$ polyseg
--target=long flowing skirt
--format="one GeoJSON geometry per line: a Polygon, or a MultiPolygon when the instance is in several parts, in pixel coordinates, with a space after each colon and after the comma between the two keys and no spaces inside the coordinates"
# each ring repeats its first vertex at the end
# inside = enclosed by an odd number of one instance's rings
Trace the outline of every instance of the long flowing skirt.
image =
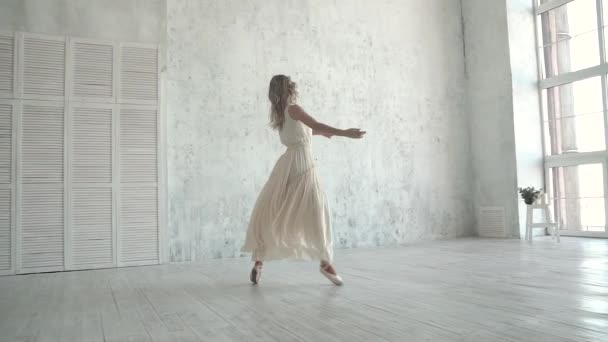
{"type": "Polygon", "coordinates": [[[282,259],[319,260],[332,261],[333,256],[332,235],[330,213],[327,198],[321,189],[312,158],[310,144],[303,143],[295,146],[288,147],[287,151],[279,158],[267,182],[263,188],[256,202],[250,221],[245,242],[242,252],[252,252],[252,260],[264,261],[282,259]]]}

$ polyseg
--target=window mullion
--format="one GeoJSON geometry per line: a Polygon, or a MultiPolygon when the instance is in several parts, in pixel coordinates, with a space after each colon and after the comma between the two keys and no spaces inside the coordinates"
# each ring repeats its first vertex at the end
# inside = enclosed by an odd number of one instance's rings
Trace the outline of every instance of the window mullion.
{"type": "MultiPolygon", "coordinates": [[[[606,64],[605,33],[604,29],[603,6],[603,0],[597,0],[597,13],[598,33],[600,57],[600,64],[606,64]]],[[[607,75],[603,74],[601,77],[604,121],[604,128],[606,146],[608,147],[608,120],[607,75]]],[[[608,164],[605,159],[602,163],[603,167],[604,185],[604,189],[605,217],[608,217],[608,169],[607,171],[608,164]]],[[[604,232],[606,232],[607,228],[605,225],[604,232]]]]}
{"type": "Polygon", "coordinates": [[[537,5],[535,10],[535,14],[538,15],[561,6],[568,4],[570,2],[575,1],[573,0],[554,0],[549,2],[537,5]]]}
{"type": "Polygon", "coordinates": [[[604,25],[603,20],[603,7],[602,0],[596,0],[597,16],[598,37],[599,43],[600,60],[600,64],[606,64],[606,52],[604,47],[605,39],[605,34],[603,29],[604,25]]]}
{"type": "MultiPolygon", "coordinates": [[[[603,7],[603,0],[597,0],[597,12],[598,28],[599,35],[598,33],[600,48],[600,64],[606,64],[605,34],[604,28],[603,7]]],[[[602,82],[602,92],[604,117],[605,135],[605,139],[606,145],[608,148],[608,101],[607,96],[608,92],[607,77],[604,73],[601,78],[602,82]]],[[[606,214],[608,215],[608,211],[606,214]]]]}

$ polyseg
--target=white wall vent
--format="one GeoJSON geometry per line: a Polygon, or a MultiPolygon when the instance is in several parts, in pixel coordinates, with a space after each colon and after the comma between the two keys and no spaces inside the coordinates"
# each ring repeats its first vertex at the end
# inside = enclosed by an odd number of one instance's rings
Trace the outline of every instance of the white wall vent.
{"type": "Polygon", "coordinates": [[[479,217],[479,237],[487,237],[502,238],[506,236],[505,231],[505,214],[504,207],[481,207],[479,217]]]}

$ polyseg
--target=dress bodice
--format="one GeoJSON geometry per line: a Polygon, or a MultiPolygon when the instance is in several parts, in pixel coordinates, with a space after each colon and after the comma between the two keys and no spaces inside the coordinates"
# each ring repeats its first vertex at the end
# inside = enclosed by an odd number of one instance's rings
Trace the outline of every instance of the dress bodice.
{"type": "Polygon", "coordinates": [[[279,132],[281,143],[287,146],[302,144],[310,144],[312,137],[312,129],[311,129],[299,121],[295,120],[289,115],[288,110],[289,106],[287,106],[285,110],[285,120],[282,128],[279,132]]]}

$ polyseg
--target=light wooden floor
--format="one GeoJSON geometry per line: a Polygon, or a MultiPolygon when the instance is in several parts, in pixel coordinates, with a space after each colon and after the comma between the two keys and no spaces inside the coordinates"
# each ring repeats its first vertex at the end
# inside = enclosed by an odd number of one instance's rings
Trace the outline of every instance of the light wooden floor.
{"type": "Polygon", "coordinates": [[[261,286],[253,286],[248,283],[249,263],[245,259],[214,261],[201,265],[169,265],[122,269],[0,277],[0,341],[79,341],[416,341],[608,341],[608,240],[563,238],[561,245],[555,245],[550,240],[536,241],[532,246],[517,240],[485,240],[467,239],[424,243],[400,248],[364,250],[337,251],[337,266],[345,278],[345,287],[331,286],[317,271],[316,265],[300,262],[276,262],[266,264],[261,286]]]}

